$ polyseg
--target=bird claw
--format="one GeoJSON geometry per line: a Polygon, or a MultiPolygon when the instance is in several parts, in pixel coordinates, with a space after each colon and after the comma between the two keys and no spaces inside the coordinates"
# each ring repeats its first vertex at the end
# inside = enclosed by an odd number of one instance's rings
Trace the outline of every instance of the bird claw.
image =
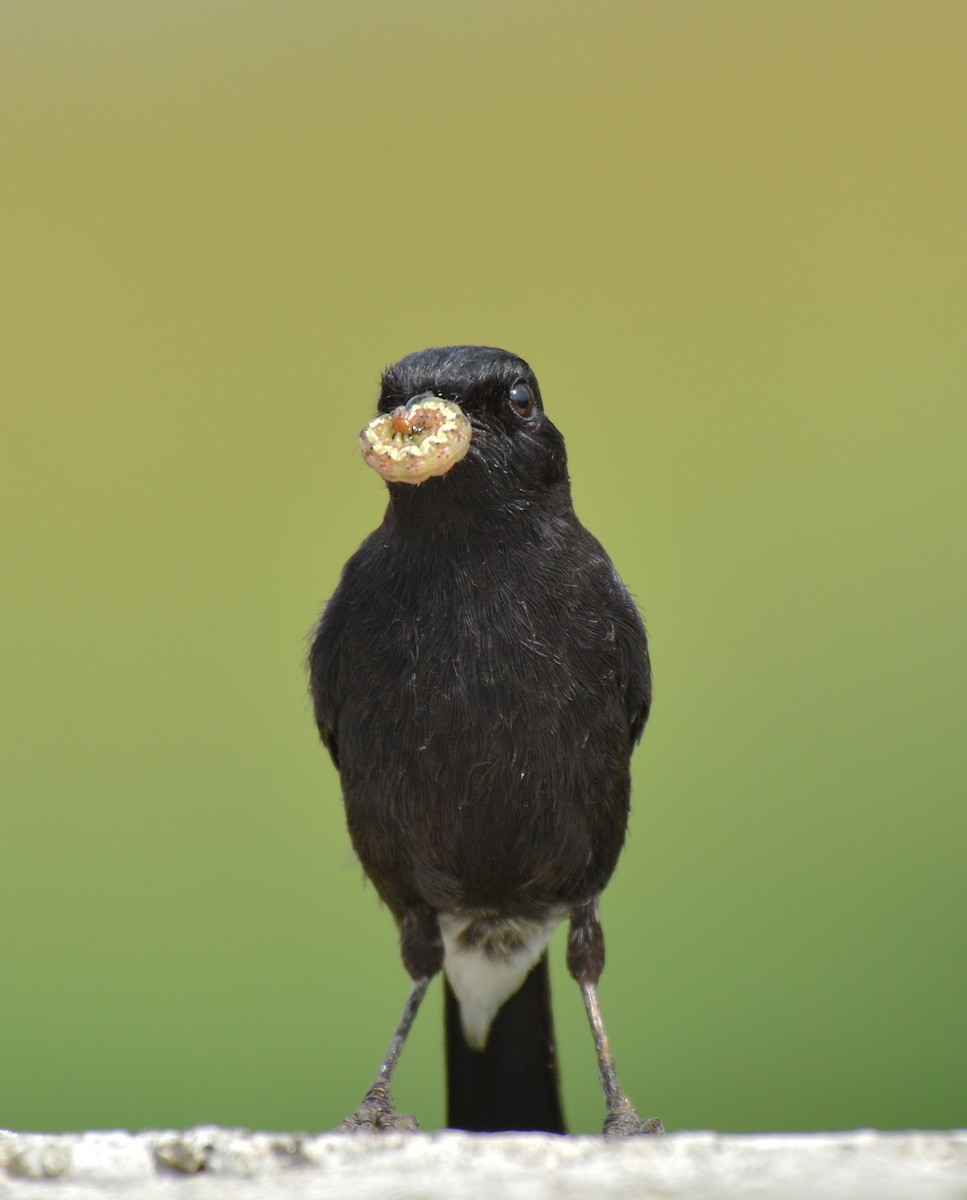
{"type": "Polygon", "coordinates": [[[366,1096],[355,1112],[341,1122],[336,1128],[336,1132],[351,1133],[377,1133],[389,1131],[404,1132],[414,1132],[419,1130],[419,1122],[413,1115],[397,1113],[390,1093],[382,1089],[372,1089],[366,1096]]]}
{"type": "Polygon", "coordinates": [[[604,1137],[609,1139],[623,1137],[656,1134],[662,1134],[666,1131],[660,1119],[656,1117],[651,1118],[645,1121],[630,1103],[626,1106],[611,1112],[607,1115],[603,1130],[604,1137]]]}

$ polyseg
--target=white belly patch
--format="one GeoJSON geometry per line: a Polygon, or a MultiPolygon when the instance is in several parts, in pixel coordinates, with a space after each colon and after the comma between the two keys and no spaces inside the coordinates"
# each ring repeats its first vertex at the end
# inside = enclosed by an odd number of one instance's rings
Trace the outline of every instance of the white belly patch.
{"type": "Polygon", "coordinates": [[[445,949],[444,970],[460,1005],[462,1027],[467,1043],[476,1050],[484,1050],[492,1022],[501,1006],[520,986],[545,949],[551,934],[565,913],[549,915],[543,922],[502,919],[475,913],[440,914],[439,921],[445,949]]]}

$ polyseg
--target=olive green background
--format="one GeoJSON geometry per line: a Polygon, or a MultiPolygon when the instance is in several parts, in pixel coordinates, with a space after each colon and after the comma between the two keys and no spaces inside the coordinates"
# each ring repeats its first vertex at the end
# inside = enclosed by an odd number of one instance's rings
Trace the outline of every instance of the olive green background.
{"type": "MultiPolygon", "coordinates": [[[[658,700],[635,766],[635,805],[626,853],[603,907],[610,957],[601,992],[622,1079],[641,1107],[673,1128],[780,1129],[967,1124],[964,536],[967,275],[964,51],[967,9],[961,2],[459,2],[42,2],[0,8],[3,614],[0,785],[0,1127],[49,1129],[215,1123],[326,1129],[354,1106],[375,1070],[407,992],[391,920],[361,877],[344,830],[336,776],[315,737],[302,673],[306,636],[350,552],[380,518],[385,492],[355,450],[384,364],[422,346],[467,341],[504,345],[530,360],[570,450],[576,505],[642,603],[652,636],[658,700]]],[[[590,1035],[557,938],[553,963],[567,1107],[575,1130],[598,1129],[602,1115],[590,1035]]],[[[402,1059],[397,1097],[430,1128],[443,1122],[438,985],[402,1059]]]]}

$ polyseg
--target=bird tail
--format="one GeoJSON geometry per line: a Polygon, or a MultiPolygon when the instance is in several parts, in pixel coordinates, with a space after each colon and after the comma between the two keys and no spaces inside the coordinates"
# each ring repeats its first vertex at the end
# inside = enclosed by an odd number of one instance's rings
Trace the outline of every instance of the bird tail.
{"type": "Polygon", "coordinates": [[[448,1127],[477,1132],[522,1131],[566,1132],[560,1095],[551,1007],[548,962],[545,951],[516,993],[507,1000],[494,1019],[485,1048],[481,1052],[470,1047],[464,1038],[458,1001],[448,981],[445,985],[446,1047],[448,1094],[448,1127]]]}

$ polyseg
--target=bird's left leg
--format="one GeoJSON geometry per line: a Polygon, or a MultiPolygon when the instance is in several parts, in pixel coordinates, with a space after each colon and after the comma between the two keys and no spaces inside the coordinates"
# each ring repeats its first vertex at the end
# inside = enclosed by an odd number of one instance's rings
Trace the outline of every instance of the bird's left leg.
{"type": "Polygon", "coordinates": [[[444,949],[436,913],[427,908],[410,909],[401,920],[401,952],[404,964],[414,981],[401,1018],[373,1084],[354,1113],[340,1123],[336,1130],[344,1132],[377,1131],[389,1130],[411,1131],[420,1129],[415,1116],[397,1113],[392,1096],[392,1080],[408,1034],[433,976],[438,973],[443,963],[444,949]]]}
{"type": "Polygon", "coordinates": [[[605,956],[603,931],[600,924],[597,897],[572,910],[568,946],[567,961],[570,974],[580,985],[594,1040],[601,1082],[607,1109],[603,1132],[605,1137],[614,1137],[665,1132],[659,1118],[643,1119],[619,1083],[607,1033],[602,1019],[597,992],[597,983],[603,970],[605,956]]]}

